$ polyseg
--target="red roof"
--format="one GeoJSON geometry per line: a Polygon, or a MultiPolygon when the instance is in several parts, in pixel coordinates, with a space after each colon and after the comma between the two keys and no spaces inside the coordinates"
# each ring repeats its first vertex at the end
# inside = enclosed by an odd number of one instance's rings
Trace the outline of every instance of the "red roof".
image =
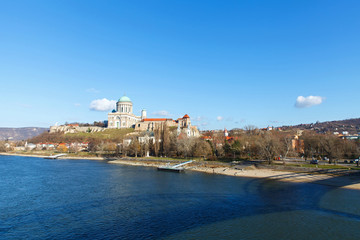
{"type": "Polygon", "coordinates": [[[200,138],[205,139],[209,139],[209,140],[213,138],[210,136],[203,136],[200,138]]]}
{"type": "Polygon", "coordinates": [[[182,117],[185,118],[191,118],[187,115],[189,114],[186,114],[182,117]]]}

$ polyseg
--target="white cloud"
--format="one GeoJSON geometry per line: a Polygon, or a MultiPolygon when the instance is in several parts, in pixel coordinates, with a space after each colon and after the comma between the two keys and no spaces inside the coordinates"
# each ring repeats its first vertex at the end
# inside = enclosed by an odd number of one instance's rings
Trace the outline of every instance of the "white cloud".
{"type": "Polygon", "coordinates": [[[169,112],[165,110],[161,110],[159,111],[151,113],[156,116],[169,117],[173,115],[169,113],[169,112]]]}
{"type": "Polygon", "coordinates": [[[86,92],[91,93],[99,93],[99,90],[98,90],[94,88],[93,88],[86,89],[86,92]]]}
{"type": "Polygon", "coordinates": [[[101,99],[93,100],[90,104],[90,110],[99,111],[109,111],[113,109],[115,109],[116,105],[116,101],[114,100],[109,100],[105,98],[101,99]]]}
{"type": "Polygon", "coordinates": [[[216,120],[217,118],[217,121],[222,121],[224,118],[221,116],[217,116],[216,120]]]}
{"type": "Polygon", "coordinates": [[[324,100],[326,98],[319,96],[310,96],[306,97],[302,96],[298,96],[296,100],[295,107],[299,108],[303,108],[310,107],[312,106],[321,104],[324,100]]]}

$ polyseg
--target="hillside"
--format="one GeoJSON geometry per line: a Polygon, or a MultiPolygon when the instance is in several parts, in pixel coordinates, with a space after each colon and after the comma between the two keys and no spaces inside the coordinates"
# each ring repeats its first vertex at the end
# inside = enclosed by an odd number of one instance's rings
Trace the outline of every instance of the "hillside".
{"type": "Polygon", "coordinates": [[[25,127],[23,128],[0,128],[0,141],[9,139],[17,141],[21,140],[25,140],[36,136],[39,135],[44,132],[48,131],[48,128],[30,127],[25,127]]]}
{"type": "Polygon", "coordinates": [[[28,139],[29,142],[34,143],[39,143],[50,142],[54,143],[69,142],[86,142],[93,141],[91,142],[102,141],[106,141],[121,142],[126,135],[135,131],[131,128],[127,128],[125,129],[107,129],[101,132],[85,133],[84,132],[80,133],[70,133],[66,134],[62,133],[51,133],[45,132],[35,137],[28,139]]]}
{"type": "Polygon", "coordinates": [[[319,122],[308,124],[301,124],[293,126],[282,126],[281,128],[284,130],[291,129],[312,130],[313,130],[319,133],[333,132],[337,132],[341,134],[343,132],[347,132],[351,135],[354,134],[358,134],[360,131],[360,118],[356,118],[352,119],[340,120],[333,121],[319,122]]]}

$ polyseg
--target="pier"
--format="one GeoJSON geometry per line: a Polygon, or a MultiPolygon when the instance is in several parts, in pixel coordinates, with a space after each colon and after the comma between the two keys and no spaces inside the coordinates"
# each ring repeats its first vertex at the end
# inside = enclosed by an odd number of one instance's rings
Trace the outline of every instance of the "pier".
{"type": "Polygon", "coordinates": [[[56,155],[52,155],[44,157],[46,159],[56,159],[62,156],[68,155],[66,154],[58,154],[56,155]]]}
{"type": "Polygon", "coordinates": [[[180,166],[183,166],[192,162],[194,161],[192,160],[185,162],[175,165],[170,165],[170,163],[165,164],[167,165],[160,166],[156,169],[163,171],[172,171],[179,172],[184,171],[184,168],[180,166]]]}

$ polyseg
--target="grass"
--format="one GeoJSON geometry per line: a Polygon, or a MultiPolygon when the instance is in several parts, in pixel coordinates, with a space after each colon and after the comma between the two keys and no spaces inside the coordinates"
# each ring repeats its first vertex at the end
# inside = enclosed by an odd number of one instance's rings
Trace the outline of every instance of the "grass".
{"type": "Polygon", "coordinates": [[[101,132],[85,133],[84,132],[78,133],[69,133],[64,135],[64,137],[74,138],[75,139],[80,138],[86,140],[90,139],[109,140],[120,140],[124,138],[127,134],[135,132],[133,128],[128,128],[126,129],[107,129],[101,132]]]}

